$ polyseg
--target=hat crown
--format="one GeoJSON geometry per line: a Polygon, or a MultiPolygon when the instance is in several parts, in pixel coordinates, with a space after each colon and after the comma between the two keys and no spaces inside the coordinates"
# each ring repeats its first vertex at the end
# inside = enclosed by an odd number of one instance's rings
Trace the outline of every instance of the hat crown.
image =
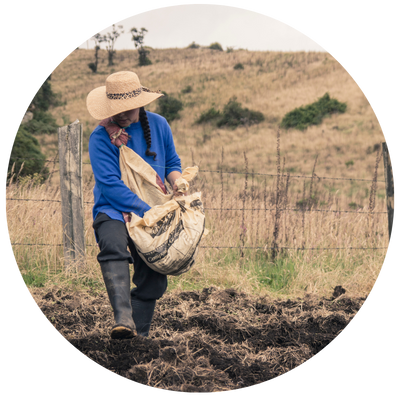
{"type": "Polygon", "coordinates": [[[112,74],[106,78],[106,90],[107,94],[121,94],[130,92],[140,88],[141,86],[139,79],[136,73],[129,71],[123,71],[112,74]]]}

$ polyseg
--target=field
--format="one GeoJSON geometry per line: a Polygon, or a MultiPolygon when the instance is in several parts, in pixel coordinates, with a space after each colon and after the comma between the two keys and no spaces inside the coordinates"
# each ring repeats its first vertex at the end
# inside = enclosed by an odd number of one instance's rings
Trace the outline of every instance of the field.
{"type": "Polygon", "coordinates": [[[328,345],[346,326],[364,302],[365,298],[349,298],[342,287],[338,286],[328,298],[309,297],[282,301],[247,295],[231,289],[221,290],[211,287],[198,291],[188,291],[169,293],[159,301],[150,338],[136,337],[130,341],[110,340],[109,335],[111,316],[110,308],[105,294],[93,295],[57,290],[35,289],[32,294],[43,312],[56,328],[71,344],[98,364],[121,376],[139,383],[163,389],[187,392],[215,392],[243,388],[272,379],[300,365],[328,345]]]}
{"type": "MultiPolygon", "coordinates": [[[[385,140],[375,115],[363,93],[346,71],[327,53],[292,53],[236,51],[224,52],[202,49],[151,49],[152,66],[137,67],[137,52],[117,51],[115,66],[107,67],[105,50],[100,52],[102,60],[98,74],[93,74],[86,65],[94,59],[93,51],[77,49],[60,64],[51,77],[52,90],[60,93],[63,104],[50,110],[60,126],[79,119],[84,129],[83,176],[85,215],[86,258],[84,268],[64,269],[63,261],[59,183],[56,163],[51,179],[41,183],[34,179],[15,179],[7,188],[7,211],[9,232],[15,256],[25,282],[44,313],[58,330],[78,349],[103,366],[129,379],[160,388],[187,391],[219,391],[244,387],[273,378],[304,362],[326,346],[348,324],[372,289],[383,262],[388,244],[388,233],[381,143],[385,140]],[[204,239],[194,268],[182,276],[170,278],[168,292],[158,304],[151,339],[136,338],[128,342],[111,342],[108,337],[111,313],[96,258],[97,250],[91,225],[91,210],[93,179],[87,150],[89,135],[96,124],[85,108],[86,93],[103,83],[110,73],[126,69],[137,71],[143,85],[153,89],[161,89],[184,103],[180,118],[170,123],[183,167],[197,164],[201,171],[191,189],[201,191],[210,234],[204,239]],[[326,93],[347,105],[346,113],[325,118],[321,124],[302,131],[278,128],[283,116],[294,108],[314,102],[326,93]],[[234,95],[244,107],[264,113],[265,120],[257,125],[243,125],[235,129],[217,128],[210,124],[194,124],[200,115],[212,107],[220,110],[234,95]],[[240,62],[244,69],[233,69],[240,62]]],[[[48,160],[57,154],[57,134],[38,136],[48,160]]],[[[147,108],[156,112],[155,102],[147,108]]]]}

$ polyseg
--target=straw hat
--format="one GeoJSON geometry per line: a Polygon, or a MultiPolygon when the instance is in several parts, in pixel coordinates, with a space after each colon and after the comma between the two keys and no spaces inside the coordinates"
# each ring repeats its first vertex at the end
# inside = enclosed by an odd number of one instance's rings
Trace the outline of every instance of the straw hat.
{"type": "Polygon", "coordinates": [[[91,116],[98,120],[102,120],[122,112],[142,107],[150,103],[163,95],[163,94],[157,91],[152,91],[141,85],[138,76],[134,72],[126,71],[122,71],[110,75],[106,80],[106,86],[102,86],[95,89],[90,92],[87,97],[87,108],[91,116]]]}

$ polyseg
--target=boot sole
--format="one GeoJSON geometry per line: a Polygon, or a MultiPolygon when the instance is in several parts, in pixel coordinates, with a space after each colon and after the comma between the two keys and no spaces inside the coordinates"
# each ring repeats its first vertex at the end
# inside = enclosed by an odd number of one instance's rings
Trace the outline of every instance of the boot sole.
{"type": "Polygon", "coordinates": [[[116,326],[118,327],[114,327],[111,332],[111,338],[114,339],[129,339],[134,337],[135,336],[133,330],[123,326],[116,326]]]}

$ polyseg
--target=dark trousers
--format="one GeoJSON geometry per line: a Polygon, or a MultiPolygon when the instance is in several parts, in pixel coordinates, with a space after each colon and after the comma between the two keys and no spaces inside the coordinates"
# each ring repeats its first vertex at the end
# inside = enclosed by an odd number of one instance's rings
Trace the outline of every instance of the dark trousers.
{"type": "Polygon", "coordinates": [[[96,217],[93,225],[98,241],[100,252],[97,257],[98,262],[109,261],[123,261],[128,260],[128,262],[134,264],[134,272],[132,281],[136,286],[131,291],[131,295],[141,300],[157,300],[164,294],[167,288],[167,276],[159,273],[151,269],[140,257],[124,223],[118,220],[114,220],[103,213],[99,213],[96,217]]]}

